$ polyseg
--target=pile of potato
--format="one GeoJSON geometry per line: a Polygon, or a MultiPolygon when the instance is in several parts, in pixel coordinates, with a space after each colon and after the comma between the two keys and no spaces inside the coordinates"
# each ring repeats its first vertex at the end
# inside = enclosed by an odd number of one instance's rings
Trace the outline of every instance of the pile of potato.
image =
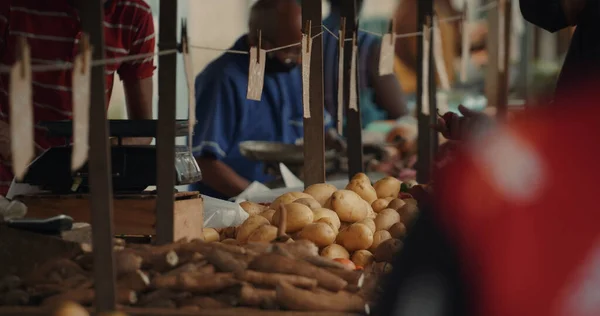
{"type": "Polygon", "coordinates": [[[309,186],[302,192],[292,192],[281,195],[268,206],[250,202],[241,202],[241,206],[250,216],[243,224],[234,229],[224,229],[221,233],[204,231],[207,242],[219,240],[228,244],[243,244],[255,242],[270,242],[276,239],[283,206],[286,213],[285,232],[294,240],[309,240],[319,247],[321,256],[359,267],[366,268],[376,262],[391,262],[394,254],[402,248],[402,240],[406,233],[406,227],[410,225],[418,213],[417,202],[408,195],[400,195],[402,181],[392,177],[385,177],[372,185],[370,180],[365,174],[361,173],[354,176],[344,190],[339,190],[331,184],[317,184],[309,186]]]}

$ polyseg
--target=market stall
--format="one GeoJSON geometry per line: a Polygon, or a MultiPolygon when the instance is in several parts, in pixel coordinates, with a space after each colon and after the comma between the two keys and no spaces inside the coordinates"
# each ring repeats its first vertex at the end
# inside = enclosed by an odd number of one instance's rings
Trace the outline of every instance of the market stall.
{"type": "MultiPolygon", "coordinates": [[[[104,75],[104,42],[102,29],[103,7],[100,1],[82,2],[81,17],[84,32],[90,35],[91,57],[86,60],[90,81],[88,99],[89,115],[84,117],[90,134],[89,179],[82,188],[88,187],[90,192],[46,195],[23,195],[20,199],[36,217],[48,217],[62,211],[75,220],[91,223],[86,234],[66,237],[65,229],[54,227],[55,236],[43,236],[39,232],[21,231],[15,224],[0,225],[0,235],[6,249],[29,246],[33,249],[47,249],[34,256],[18,256],[22,262],[7,260],[0,283],[0,306],[22,306],[0,308],[0,315],[24,314],[38,315],[59,308],[57,316],[90,307],[96,312],[122,311],[134,315],[168,314],[197,315],[320,315],[370,314],[376,308],[380,290],[377,280],[390,271],[392,258],[402,247],[402,240],[418,215],[418,204],[408,192],[414,183],[404,183],[393,177],[370,178],[365,174],[360,109],[357,96],[356,35],[359,31],[355,1],[347,1],[339,39],[344,52],[339,58],[344,71],[342,102],[347,117],[347,183],[337,187],[326,183],[327,152],[325,148],[321,33],[321,0],[306,0],[301,3],[304,31],[302,49],[310,57],[302,75],[308,76],[305,98],[303,158],[303,190],[281,194],[268,203],[240,202],[244,220],[234,227],[203,227],[203,198],[196,192],[173,193],[175,185],[198,181],[196,160],[189,161],[190,151],[179,152],[175,146],[175,138],[184,134],[190,136],[196,118],[192,109],[186,126],[175,120],[175,84],[176,54],[189,55],[185,24],[181,41],[177,41],[177,1],[160,1],[159,115],[153,131],[158,143],[153,152],[157,191],[152,193],[122,194],[114,188],[124,184],[115,180],[114,148],[109,147],[109,136],[124,137],[116,134],[117,128],[106,122],[104,75]],[[130,235],[152,235],[154,245],[140,244],[130,235]]],[[[418,60],[423,60],[418,70],[419,182],[427,184],[438,144],[437,135],[429,126],[437,120],[435,69],[436,18],[430,1],[419,1],[418,19],[420,44],[418,60]]],[[[497,93],[499,116],[506,113],[506,60],[502,57],[508,48],[506,41],[499,50],[497,93]]],[[[498,17],[508,29],[510,15],[502,10],[509,1],[499,1],[498,17]]],[[[391,33],[383,39],[394,40],[402,35],[391,33]]],[[[76,114],[73,125],[82,122],[76,114]]],[[[188,82],[191,91],[193,75],[188,82]]],[[[28,64],[26,57],[19,61],[28,64]]]]}

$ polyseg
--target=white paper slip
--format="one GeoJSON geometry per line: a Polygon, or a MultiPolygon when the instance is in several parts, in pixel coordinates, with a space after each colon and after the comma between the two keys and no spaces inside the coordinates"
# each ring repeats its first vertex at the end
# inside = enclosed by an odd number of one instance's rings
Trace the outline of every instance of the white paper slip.
{"type": "Polygon", "coordinates": [[[422,72],[422,93],[421,97],[422,105],[421,110],[422,114],[429,115],[430,113],[429,90],[429,85],[430,77],[429,79],[430,67],[430,29],[426,24],[423,28],[423,32],[422,41],[423,49],[422,72]]]}
{"type": "Polygon", "coordinates": [[[350,69],[350,85],[349,108],[351,110],[358,111],[358,104],[357,81],[357,51],[356,34],[354,34],[352,44],[352,55],[350,69]]]}
{"type": "Polygon", "coordinates": [[[280,172],[287,188],[304,187],[304,182],[301,180],[292,172],[289,169],[285,164],[279,162],[280,172]]]}
{"type": "Polygon", "coordinates": [[[440,83],[443,90],[449,91],[451,89],[448,74],[446,67],[444,58],[443,51],[442,37],[439,25],[439,19],[436,17],[433,22],[433,29],[434,59],[437,73],[440,79],[440,83]]]}
{"type": "Polygon", "coordinates": [[[11,146],[13,170],[15,177],[20,180],[25,174],[29,163],[35,156],[33,113],[31,64],[30,49],[24,38],[20,38],[18,47],[19,49],[18,59],[12,67],[10,73],[10,81],[9,96],[11,120],[10,124],[11,136],[11,146]]]}
{"type": "Polygon", "coordinates": [[[73,145],[71,161],[71,170],[75,171],[81,168],[88,159],[89,143],[90,102],[91,78],[91,58],[92,52],[88,45],[84,44],[80,53],[75,57],[72,75],[73,122],[73,145]]]}
{"type": "Polygon", "coordinates": [[[381,46],[379,60],[379,75],[381,76],[390,75],[394,73],[395,41],[395,34],[388,33],[384,35],[381,42],[381,46]]]}
{"type": "Polygon", "coordinates": [[[306,34],[302,34],[302,43],[301,47],[302,51],[302,100],[303,106],[304,118],[311,118],[310,105],[310,72],[311,66],[312,44],[312,38],[306,34]]]}
{"type": "Polygon", "coordinates": [[[338,44],[339,48],[338,61],[338,85],[337,98],[338,102],[337,107],[337,129],[339,134],[343,135],[344,109],[344,33],[340,29],[338,44]]]}
{"type": "Polygon", "coordinates": [[[186,76],[186,81],[188,89],[188,148],[191,152],[192,146],[192,140],[194,129],[196,122],[195,94],[194,76],[193,67],[193,63],[187,40],[185,42],[186,46],[183,51],[183,58],[184,68],[186,76]]]}
{"type": "Polygon", "coordinates": [[[465,2],[465,8],[463,13],[462,28],[461,53],[461,60],[460,77],[461,83],[466,83],[468,79],[468,72],[471,55],[470,49],[471,47],[470,37],[471,29],[471,25],[469,17],[469,2],[465,2]]]}
{"type": "Polygon", "coordinates": [[[247,99],[251,100],[260,101],[261,99],[264,84],[264,80],[266,57],[266,51],[261,48],[259,52],[256,47],[251,47],[249,56],[249,73],[247,95],[247,99]]]}

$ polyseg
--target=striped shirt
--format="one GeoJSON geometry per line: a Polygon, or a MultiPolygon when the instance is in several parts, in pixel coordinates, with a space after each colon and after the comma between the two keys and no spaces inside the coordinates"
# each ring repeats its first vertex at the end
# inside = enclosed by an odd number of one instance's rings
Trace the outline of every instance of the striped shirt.
{"type": "MultiPolygon", "coordinates": [[[[82,34],[77,10],[69,4],[67,0],[2,0],[0,7],[0,66],[11,66],[15,61],[15,44],[19,36],[25,38],[31,48],[32,64],[63,63],[72,63],[79,50],[78,42],[82,34]]],[[[143,0],[110,0],[105,5],[104,27],[106,58],[113,58],[154,52],[155,46],[154,24],[151,9],[143,0]]],[[[39,152],[53,146],[64,144],[64,140],[48,138],[45,130],[37,125],[40,121],[72,120],[72,102],[71,97],[72,75],[70,70],[32,73],[32,80],[35,129],[35,145],[39,152]]],[[[136,80],[152,77],[155,68],[153,57],[142,60],[106,65],[106,92],[108,101],[111,95],[115,71],[122,80],[136,80]]],[[[3,73],[0,77],[0,120],[9,121],[8,91],[9,77],[3,73]]],[[[0,194],[5,194],[12,177],[10,162],[0,161],[0,194]]]]}
{"type": "MultiPolygon", "coordinates": [[[[337,111],[338,71],[338,57],[339,53],[338,44],[338,40],[332,36],[329,32],[323,32],[323,50],[324,84],[324,96],[325,106],[327,110],[333,117],[337,117],[337,111]]],[[[372,60],[371,53],[380,51],[376,49],[380,44],[380,39],[373,35],[363,32],[359,32],[358,37],[358,52],[357,56],[359,93],[366,93],[372,86],[369,77],[369,61],[372,60]]],[[[340,18],[338,12],[332,12],[322,23],[338,37],[340,18]]]]}

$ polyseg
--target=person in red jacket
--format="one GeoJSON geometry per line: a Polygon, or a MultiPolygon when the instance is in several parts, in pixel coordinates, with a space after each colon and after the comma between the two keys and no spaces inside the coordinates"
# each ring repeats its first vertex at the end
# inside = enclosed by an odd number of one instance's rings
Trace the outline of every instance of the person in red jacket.
{"type": "MultiPolygon", "coordinates": [[[[405,241],[405,247],[397,259],[379,308],[383,315],[426,315],[545,316],[585,316],[600,315],[600,281],[597,270],[600,265],[600,230],[597,223],[600,219],[596,198],[600,195],[598,183],[600,146],[595,140],[600,134],[600,126],[596,119],[600,114],[597,91],[598,81],[572,92],[569,104],[530,110],[512,119],[509,124],[497,126],[479,133],[465,133],[470,141],[461,143],[452,157],[439,166],[433,185],[433,200],[418,200],[422,208],[421,216],[405,241]]],[[[455,127],[468,126],[474,117],[455,120],[455,127]]]]}
{"type": "MultiPolygon", "coordinates": [[[[76,0],[56,0],[52,1],[38,0],[3,0],[0,4],[0,66],[11,66],[15,61],[15,48],[18,37],[25,38],[31,48],[31,59],[33,64],[62,63],[72,63],[78,51],[78,42],[82,34],[76,0]]],[[[114,58],[155,52],[155,39],[154,24],[151,9],[143,0],[104,0],[104,27],[106,58],[114,58]]],[[[123,83],[127,104],[129,119],[152,119],[152,108],[154,57],[106,65],[106,95],[110,98],[116,72],[123,83]]],[[[72,120],[71,79],[71,70],[32,73],[34,119],[36,124],[43,121],[72,120]]],[[[8,99],[9,75],[3,73],[0,77],[0,136],[0,195],[6,194],[13,177],[11,170],[9,132],[10,116],[8,99]]],[[[44,129],[36,125],[35,130],[35,148],[40,153],[52,146],[62,145],[62,140],[48,138],[44,129]]],[[[151,139],[134,139],[127,143],[150,143],[151,139]]]]}

